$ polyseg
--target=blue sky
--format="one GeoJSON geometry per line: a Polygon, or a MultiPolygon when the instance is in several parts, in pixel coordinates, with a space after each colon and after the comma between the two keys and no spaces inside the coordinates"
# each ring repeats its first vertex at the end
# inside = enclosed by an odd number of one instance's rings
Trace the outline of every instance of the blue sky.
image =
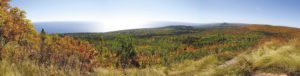
{"type": "Polygon", "coordinates": [[[27,13],[27,17],[34,22],[40,22],[63,21],[89,21],[98,22],[106,26],[117,26],[121,25],[125,26],[119,28],[130,28],[134,27],[151,22],[160,21],[177,21],[182,22],[205,23],[225,22],[244,23],[271,24],[276,25],[284,25],[294,27],[300,27],[300,0],[13,0],[11,3],[12,6],[16,6],[26,11],[27,13]],[[136,25],[134,26],[128,27],[128,25],[136,25]]]}

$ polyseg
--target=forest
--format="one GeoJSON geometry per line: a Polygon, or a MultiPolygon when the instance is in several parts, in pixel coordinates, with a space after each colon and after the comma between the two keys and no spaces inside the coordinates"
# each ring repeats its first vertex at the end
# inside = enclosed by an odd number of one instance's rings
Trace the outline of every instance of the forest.
{"type": "Polygon", "coordinates": [[[217,26],[211,27],[200,27],[180,25],[169,26],[156,28],[125,30],[105,33],[75,33],[53,34],[48,34],[46,30],[36,31],[30,20],[26,19],[25,12],[16,7],[12,7],[7,3],[11,0],[0,0],[0,76],[225,76],[255,76],[272,74],[277,75],[299,76],[300,72],[300,28],[255,24],[251,24],[238,26],[227,23],[222,23],[217,26]]]}

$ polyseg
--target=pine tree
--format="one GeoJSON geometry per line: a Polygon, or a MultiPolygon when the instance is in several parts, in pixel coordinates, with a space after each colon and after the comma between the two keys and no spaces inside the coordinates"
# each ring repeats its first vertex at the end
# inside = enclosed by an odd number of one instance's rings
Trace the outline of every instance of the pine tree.
{"type": "Polygon", "coordinates": [[[138,62],[137,62],[135,58],[136,58],[136,52],[132,41],[133,41],[131,37],[121,36],[119,39],[119,43],[121,44],[120,47],[119,51],[117,53],[118,58],[119,56],[118,62],[118,66],[119,66],[124,69],[124,68],[132,66],[138,67],[140,66],[138,62]]]}
{"type": "Polygon", "coordinates": [[[48,59],[48,53],[47,55],[48,51],[46,51],[46,41],[45,43],[46,37],[46,33],[44,29],[42,29],[40,35],[41,40],[40,49],[40,54],[41,58],[40,59],[40,63],[46,63],[47,57],[48,59]]]}
{"type": "Polygon", "coordinates": [[[47,34],[44,29],[45,28],[42,28],[41,33],[41,40],[44,41],[45,41],[46,37],[46,33],[47,34]]]}

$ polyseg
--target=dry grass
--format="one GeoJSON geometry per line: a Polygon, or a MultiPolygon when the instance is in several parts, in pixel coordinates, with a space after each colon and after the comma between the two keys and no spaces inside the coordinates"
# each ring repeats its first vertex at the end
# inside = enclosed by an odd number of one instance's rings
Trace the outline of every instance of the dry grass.
{"type": "Polygon", "coordinates": [[[202,60],[194,61],[186,61],[182,63],[173,65],[169,67],[155,66],[157,67],[150,67],[142,69],[134,68],[130,69],[126,69],[122,70],[123,69],[109,68],[98,68],[96,69],[96,73],[93,75],[100,76],[137,76],[190,76],[209,75],[208,72],[214,70],[209,70],[207,69],[214,68],[215,68],[219,62],[219,60],[214,56],[208,56],[201,59],[202,60]]]}
{"type": "Polygon", "coordinates": [[[36,65],[32,62],[28,61],[26,61],[19,63],[11,63],[7,60],[4,60],[0,61],[0,76],[73,76],[80,75],[80,71],[67,70],[63,70],[59,69],[58,68],[53,66],[47,67],[40,66],[36,65]]]}
{"type": "Polygon", "coordinates": [[[298,72],[300,69],[300,59],[299,61],[300,55],[300,48],[296,46],[299,44],[298,41],[299,40],[291,40],[291,42],[284,44],[275,44],[271,42],[264,45],[256,50],[251,51],[250,53],[248,52],[246,52],[235,58],[235,62],[227,65],[223,67],[219,67],[214,70],[218,71],[211,74],[215,75],[226,75],[230,76],[249,75],[253,75],[259,73],[284,73],[286,74],[298,72]]]}

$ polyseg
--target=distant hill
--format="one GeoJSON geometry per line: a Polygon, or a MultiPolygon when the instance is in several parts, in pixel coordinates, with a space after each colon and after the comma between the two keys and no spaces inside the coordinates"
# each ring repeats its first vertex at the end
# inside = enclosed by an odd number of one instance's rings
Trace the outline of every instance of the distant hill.
{"type": "MultiPolygon", "coordinates": [[[[63,22],[38,22],[33,24],[36,26],[34,26],[37,31],[41,31],[42,27],[43,28],[49,33],[73,33],[96,32],[107,32],[118,31],[122,31],[120,30],[111,30],[107,28],[102,25],[99,25],[99,23],[93,22],[77,22],[73,21],[65,22],[61,21],[63,22]],[[108,30],[110,31],[107,31],[108,30]]],[[[153,22],[148,24],[142,25],[140,26],[145,26],[145,28],[157,28],[161,27],[176,26],[192,26],[197,28],[201,27],[201,28],[205,27],[222,26],[224,25],[225,24],[224,23],[205,24],[196,23],[180,22],[173,22],[167,21],[163,22],[163,21],[161,22],[153,22]]],[[[225,25],[233,25],[234,24],[229,23],[226,23],[225,25]]],[[[135,29],[137,28],[134,28],[130,29],[121,29],[124,30],[130,30],[135,29]]]]}
{"type": "Polygon", "coordinates": [[[115,30],[109,29],[106,27],[95,22],[75,22],[69,21],[71,22],[40,22],[34,23],[34,25],[35,29],[39,32],[43,27],[46,31],[46,32],[51,34],[56,33],[97,33],[101,32],[104,33],[122,32],[129,33],[141,31],[144,32],[155,32],[158,30],[162,31],[163,30],[180,30],[199,29],[218,28],[231,28],[235,27],[251,25],[252,24],[234,23],[209,23],[205,24],[197,23],[179,22],[172,22],[168,21],[164,22],[155,22],[143,25],[140,26],[146,26],[143,28],[135,28],[129,29],[115,30]]]}
{"type": "MultiPolygon", "coordinates": [[[[234,23],[217,23],[203,24],[187,23],[178,23],[176,26],[176,22],[165,22],[167,23],[161,22],[163,23],[153,23],[153,26],[157,26],[155,27],[149,28],[133,29],[123,30],[108,32],[106,33],[123,33],[134,34],[132,33],[140,34],[144,34],[148,33],[146,34],[156,33],[160,33],[165,32],[163,33],[170,32],[177,32],[181,30],[181,31],[190,31],[188,30],[192,31],[194,30],[198,31],[202,29],[202,30],[206,30],[220,28],[234,28],[243,26],[252,25],[250,24],[234,23]]],[[[187,33],[189,32],[185,32],[187,33]]]]}
{"type": "MultiPolygon", "coordinates": [[[[96,32],[104,32],[121,31],[119,30],[110,30],[109,28],[102,26],[104,25],[99,25],[99,23],[93,22],[76,22],[71,21],[69,22],[40,22],[34,23],[35,27],[38,30],[36,31],[41,31],[42,27],[43,28],[49,33],[73,33],[96,32]]],[[[196,23],[178,22],[153,22],[148,24],[142,25],[140,26],[145,26],[145,28],[153,28],[169,26],[180,26],[184,25],[185,26],[197,26],[201,25],[196,23]]],[[[124,30],[130,30],[128,29],[121,29],[124,30]]],[[[135,29],[137,28],[133,28],[131,29],[135,29]]]]}
{"type": "Polygon", "coordinates": [[[201,23],[197,23],[185,22],[180,22],[172,21],[174,22],[170,21],[162,21],[158,22],[155,22],[149,23],[143,26],[150,27],[159,27],[172,26],[197,26],[201,25],[201,23]]]}

